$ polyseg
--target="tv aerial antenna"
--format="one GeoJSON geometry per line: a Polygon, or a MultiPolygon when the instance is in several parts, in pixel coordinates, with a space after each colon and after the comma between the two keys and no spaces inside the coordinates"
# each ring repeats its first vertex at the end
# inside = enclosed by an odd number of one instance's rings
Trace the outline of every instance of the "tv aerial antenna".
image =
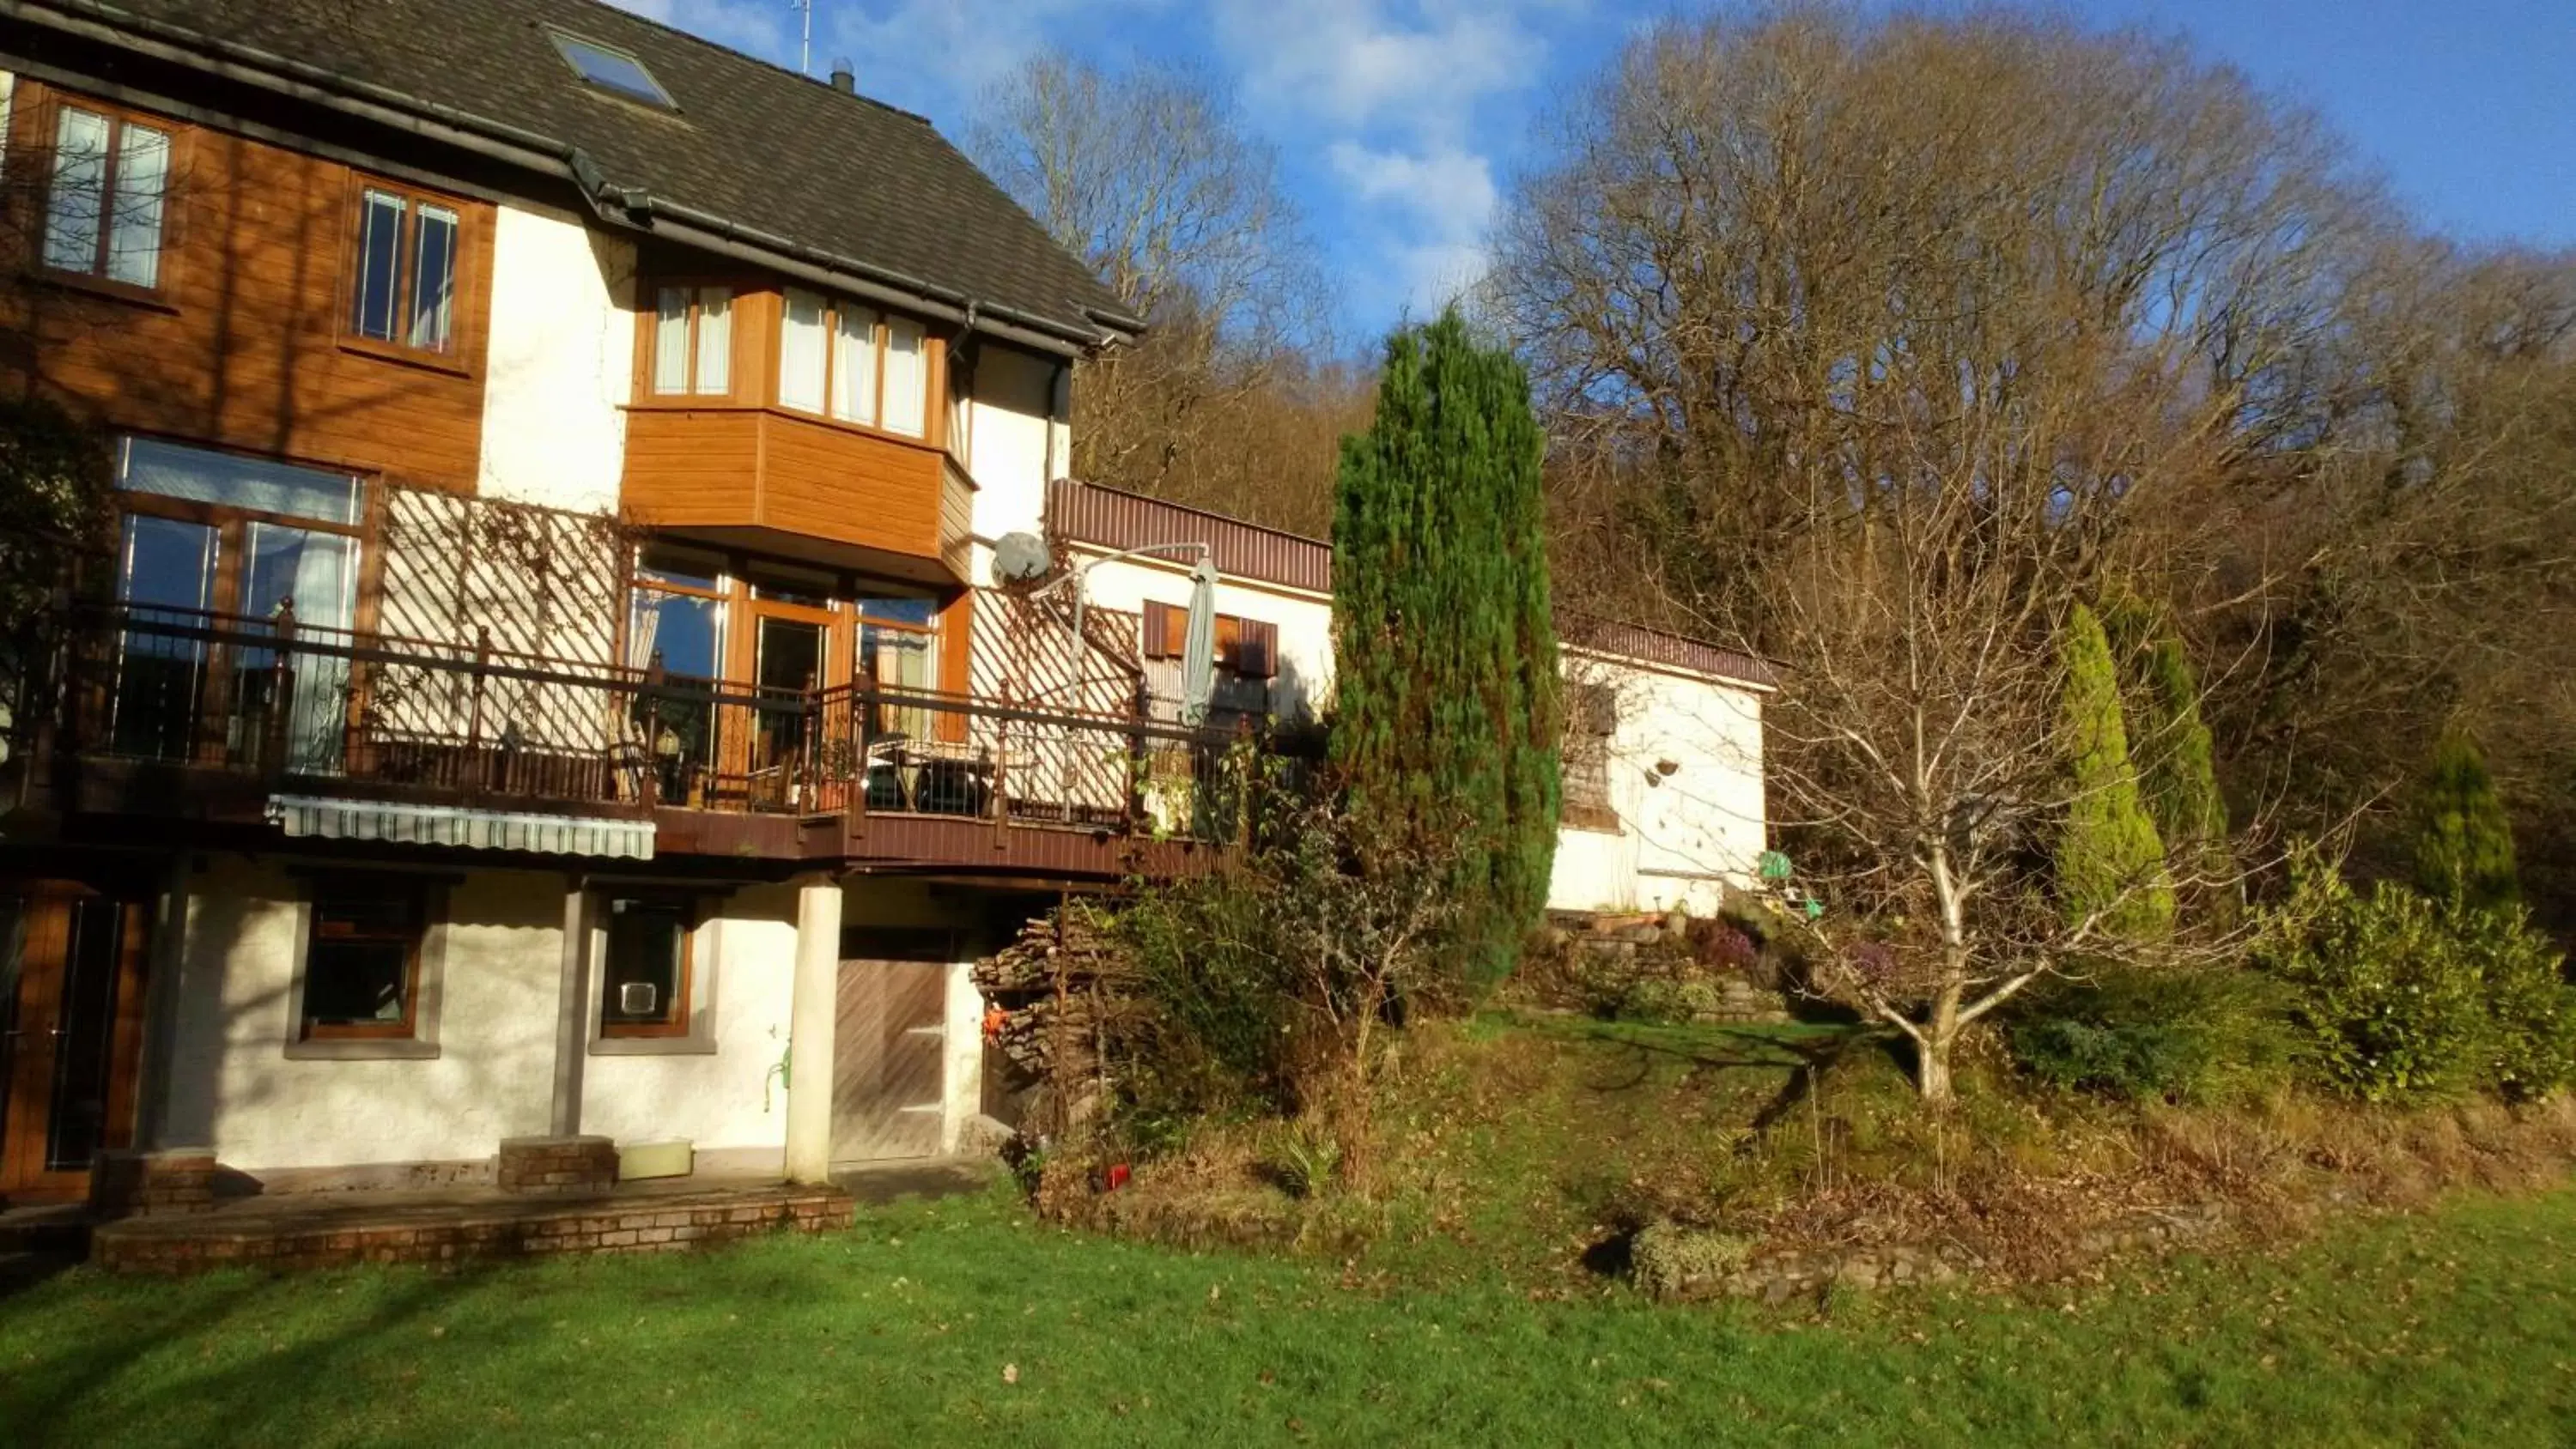
{"type": "Polygon", "coordinates": [[[815,0],[787,0],[788,8],[800,13],[800,74],[810,77],[810,60],[813,13],[815,0]]]}

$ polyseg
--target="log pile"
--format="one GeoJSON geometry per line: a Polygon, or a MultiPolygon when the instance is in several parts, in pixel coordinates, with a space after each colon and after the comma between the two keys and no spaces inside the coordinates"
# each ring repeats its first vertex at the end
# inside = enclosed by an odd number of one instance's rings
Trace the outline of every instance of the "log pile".
{"type": "Polygon", "coordinates": [[[973,968],[973,981],[989,1005],[984,1024],[985,1040],[1031,1081],[1051,1085],[1068,1105],[1090,1102],[1101,1084],[1102,1013],[1126,967],[1097,914],[1083,903],[1072,903],[1025,926],[1016,940],[973,968]]]}

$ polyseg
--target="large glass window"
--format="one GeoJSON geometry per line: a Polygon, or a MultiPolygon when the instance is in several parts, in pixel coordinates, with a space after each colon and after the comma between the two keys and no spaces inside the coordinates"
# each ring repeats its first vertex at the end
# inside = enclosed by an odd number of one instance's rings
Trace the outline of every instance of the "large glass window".
{"type": "Polygon", "coordinates": [[[384,1037],[408,1038],[414,1035],[421,950],[426,928],[424,890],[417,882],[398,879],[325,878],[314,883],[307,939],[299,1034],[305,1039],[384,1037]]]}
{"type": "Polygon", "coordinates": [[[662,395],[727,395],[731,390],[731,288],[720,286],[672,286],[659,288],[653,351],[653,391],[662,395]]]}
{"type": "Polygon", "coordinates": [[[715,710],[702,693],[723,677],[724,583],[717,568],[683,557],[649,550],[635,578],[627,644],[629,665],[642,672],[658,664],[664,673],[665,689],[637,698],[635,719],[659,777],[662,797],[677,804],[692,801],[716,765],[715,710]]]}
{"type": "Polygon", "coordinates": [[[271,460],[194,448],[143,438],[126,438],[120,444],[118,487],[130,491],[352,527],[362,520],[364,508],[364,483],[353,476],[304,468],[271,460]]]}
{"type": "Polygon", "coordinates": [[[454,208],[372,185],[362,191],[357,225],[350,329],[355,336],[438,353],[450,352],[453,343],[459,243],[460,215],[454,208]]]}
{"type": "Polygon", "coordinates": [[[67,104],[58,115],[41,253],[45,266],[146,289],[158,286],[171,148],[170,132],[67,104]]]}

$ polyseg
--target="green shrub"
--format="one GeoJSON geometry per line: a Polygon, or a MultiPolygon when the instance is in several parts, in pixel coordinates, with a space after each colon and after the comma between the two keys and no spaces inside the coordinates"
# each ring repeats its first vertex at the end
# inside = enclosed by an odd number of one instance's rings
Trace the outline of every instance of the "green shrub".
{"type": "Polygon", "coordinates": [[[1713,981],[1694,975],[1649,975],[1634,980],[1617,1003],[1613,1014],[1622,1019],[1663,1024],[1680,1024],[1718,1013],[1724,1001],[1720,990],[1713,981]]]}
{"type": "Polygon", "coordinates": [[[2309,872],[2268,929],[2257,959],[2294,993],[2293,1014],[2311,1041],[2318,1078],[2330,1089],[2369,1101],[2435,1099],[2482,1090],[2517,1098],[2535,1097],[2576,1080],[2576,1005],[2563,981],[2561,958],[2521,911],[2491,911],[2433,901],[2401,885],[2384,881],[2362,895],[2331,872],[2309,872]]]}
{"type": "Polygon", "coordinates": [[[2488,1010],[2491,1037],[2486,1050],[2484,1085],[2511,1100],[2538,1098],[2576,1080],[2576,992],[2564,980],[2564,961],[2548,936],[2532,927],[2525,911],[2470,911],[2454,913],[2464,946],[2478,962],[2488,1010]]]}
{"type": "Polygon", "coordinates": [[[2107,970],[2092,980],[2059,982],[2036,988],[2013,1007],[2004,1034],[2016,1064],[2028,1074],[2061,1089],[2089,1091],[2132,1101],[2207,1102],[2243,1098],[2290,1080],[2298,1047],[2285,991],[2271,978],[2244,969],[2107,970]]]}

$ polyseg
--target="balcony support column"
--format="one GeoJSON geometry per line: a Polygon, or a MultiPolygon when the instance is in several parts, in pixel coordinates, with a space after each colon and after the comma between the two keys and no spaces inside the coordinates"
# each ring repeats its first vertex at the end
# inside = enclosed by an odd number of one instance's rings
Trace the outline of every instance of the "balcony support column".
{"type": "Polygon", "coordinates": [[[588,939],[586,883],[581,876],[568,874],[565,878],[558,1003],[549,1135],[561,1139],[580,1134],[585,1058],[588,1047],[588,939]]]}
{"type": "Polygon", "coordinates": [[[832,1147],[832,1101],[835,1072],[834,1054],[843,890],[835,875],[814,872],[797,879],[797,930],[791,1005],[784,1170],[790,1181],[818,1184],[829,1181],[832,1147]]]}

